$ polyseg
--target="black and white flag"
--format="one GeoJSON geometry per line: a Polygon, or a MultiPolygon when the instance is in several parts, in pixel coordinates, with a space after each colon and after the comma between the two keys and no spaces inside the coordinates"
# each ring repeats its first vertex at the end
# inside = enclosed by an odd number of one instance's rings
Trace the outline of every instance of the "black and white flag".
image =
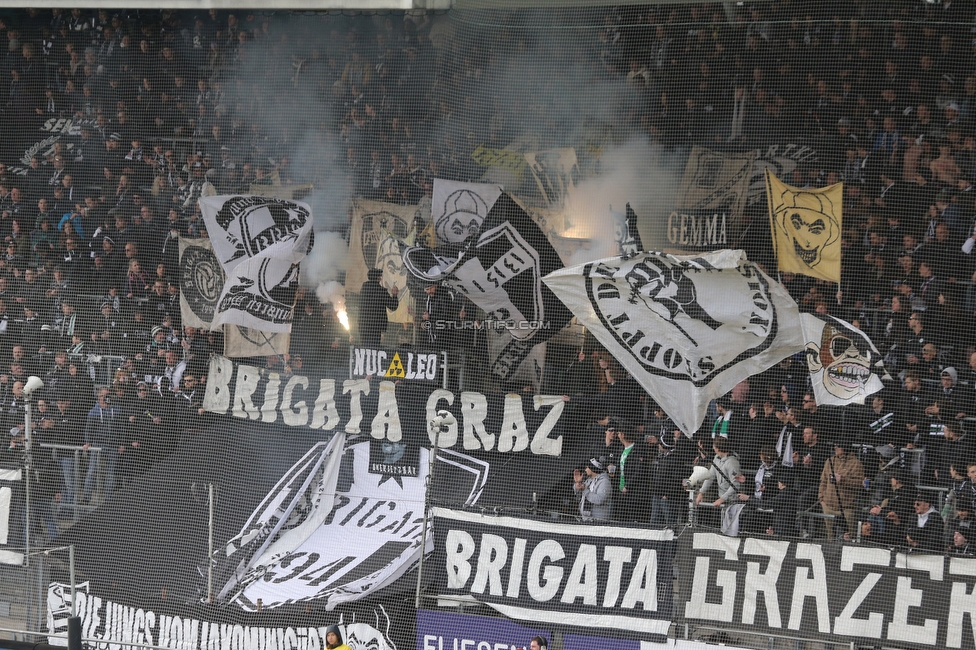
{"type": "Polygon", "coordinates": [[[498,348],[498,355],[493,355],[491,372],[504,381],[511,378],[534,346],[547,340],[565,326],[571,318],[570,312],[542,282],[544,276],[562,267],[560,258],[540,229],[509,195],[502,194],[489,212],[477,237],[470,240],[466,246],[456,245],[440,246],[435,249],[409,247],[404,250],[404,261],[408,272],[425,282],[440,283],[464,295],[486,313],[485,326],[504,330],[511,340],[498,348]]]}
{"type": "Polygon", "coordinates": [[[460,243],[480,232],[483,222],[503,190],[499,185],[486,183],[464,183],[440,179],[434,179],[432,188],[431,217],[438,245],[445,243],[460,243]]]}
{"type": "Polygon", "coordinates": [[[662,406],[683,432],[694,433],[700,426],[710,401],[728,392],[739,382],[804,349],[798,307],[783,287],[767,276],[739,250],[722,250],[701,255],[676,256],[648,251],[631,257],[608,258],[550,273],[544,280],[580,321],[662,406]]]}
{"type": "Polygon", "coordinates": [[[400,459],[407,444],[384,440],[378,456],[372,454],[369,440],[345,446],[346,435],[338,432],[328,443],[319,442],[282,477],[235,538],[229,541],[217,562],[218,599],[251,611],[311,600],[330,610],[338,604],[355,601],[388,585],[414,565],[424,551],[422,528],[425,488],[429,461],[427,448],[411,448],[413,461],[397,477],[374,471],[372,465],[385,459],[400,459]],[[298,557],[304,558],[300,572],[293,563],[298,557]],[[350,467],[345,480],[339,464],[350,467]],[[361,515],[374,512],[378,513],[367,521],[361,515]]]}
{"type": "Polygon", "coordinates": [[[197,239],[187,239],[181,237],[179,241],[180,261],[180,295],[181,317],[184,325],[209,330],[216,314],[217,304],[225,284],[225,275],[221,264],[215,254],[210,240],[205,238],[197,239]]]}
{"type": "Polygon", "coordinates": [[[298,284],[299,264],[308,253],[312,242],[312,209],[305,203],[261,196],[241,195],[222,195],[200,198],[200,208],[215,254],[227,276],[217,303],[212,327],[222,324],[233,324],[268,332],[290,332],[294,297],[298,284]]]}

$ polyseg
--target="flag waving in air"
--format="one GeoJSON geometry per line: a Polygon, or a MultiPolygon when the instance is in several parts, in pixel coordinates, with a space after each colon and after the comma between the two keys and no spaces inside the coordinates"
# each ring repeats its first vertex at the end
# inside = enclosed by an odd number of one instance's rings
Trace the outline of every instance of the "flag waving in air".
{"type": "Polygon", "coordinates": [[[834,282],[840,282],[841,240],[843,188],[841,183],[822,188],[809,190],[794,188],[780,181],[767,169],[765,173],[768,203],[773,245],[780,271],[797,273],[834,282]]]}

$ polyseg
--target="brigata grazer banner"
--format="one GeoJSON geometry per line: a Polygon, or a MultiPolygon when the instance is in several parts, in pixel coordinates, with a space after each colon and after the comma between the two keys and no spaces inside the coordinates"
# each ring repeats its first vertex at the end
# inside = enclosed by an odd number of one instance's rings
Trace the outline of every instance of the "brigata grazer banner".
{"type": "Polygon", "coordinates": [[[734,635],[736,630],[807,638],[846,645],[852,642],[903,648],[973,648],[976,637],[976,558],[906,553],[881,547],[835,543],[830,544],[762,538],[734,538],[711,532],[698,532],[680,537],[677,622],[720,627],[734,635]]]}
{"type": "Polygon", "coordinates": [[[525,625],[545,625],[663,641],[670,627],[673,605],[672,582],[674,539],[672,530],[605,525],[584,525],[434,508],[434,561],[424,567],[435,581],[439,596],[474,599],[525,625]]]}

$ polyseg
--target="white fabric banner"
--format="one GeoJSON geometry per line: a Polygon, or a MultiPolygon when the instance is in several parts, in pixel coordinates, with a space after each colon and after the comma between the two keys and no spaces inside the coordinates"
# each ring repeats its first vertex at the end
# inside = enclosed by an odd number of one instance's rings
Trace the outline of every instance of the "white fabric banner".
{"type": "Polygon", "coordinates": [[[866,334],[843,320],[828,316],[806,313],[800,315],[806,347],[806,359],[817,405],[830,405],[863,404],[867,396],[879,391],[884,387],[882,379],[891,379],[884,367],[882,356],[866,334]]]}
{"type": "Polygon", "coordinates": [[[701,424],[710,401],[730,391],[739,381],[766,369],[804,348],[798,307],[783,287],[767,276],[739,250],[723,250],[700,255],[676,256],[646,251],[629,258],[615,257],[554,271],[543,280],[580,321],[664,409],[684,433],[693,434],[701,424]]]}
{"type": "Polygon", "coordinates": [[[295,291],[298,285],[299,264],[308,253],[312,239],[312,209],[305,203],[261,196],[241,195],[221,195],[199,199],[199,204],[215,254],[227,276],[217,304],[211,328],[226,324],[235,324],[267,332],[290,332],[295,291]]]}
{"type": "Polygon", "coordinates": [[[369,472],[370,441],[354,444],[344,450],[352,455],[353,481],[347,489],[336,489],[345,436],[339,433],[328,443],[318,442],[284,477],[258,508],[236,538],[229,542],[220,561],[223,569],[231,569],[230,578],[221,588],[218,596],[251,612],[314,599],[328,610],[341,603],[354,601],[385,587],[412,567],[424,551],[422,521],[425,504],[425,484],[429,466],[428,449],[420,449],[419,476],[386,477],[369,472]],[[384,503],[383,512],[365,527],[355,513],[384,503]],[[296,556],[311,559],[299,573],[291,565],[296,556]],[[355,545],[335,543],[355,535],[355,545]],[[271,582],[267,575],[280,576],[271,582]]]}
{"type": "Polygon", "coordinates": [[[463,183],[441,179],[434,179],[432,192],[431,217],[438,244],[447,243],[460,243],[480,232],[482,223],[502,192],[502,187],[496,184],[476,183],[463,183]]]}
{"type": "Polygon", "coordinates": [[[245,260],[229,272],[216,308],[217,312],[213,325],[223,324],[228,325],[235,324],[267,332],[290,332],[295,295],[299,281],[299,263],[284,258],[262,256],[245,260]]]}
{"type": "Polygon", "coordinates": [[[249,259],[260,257],[273,257],[298,263],[306,256],[311,241],[313,221],[310,206],[305,203],[261,196],[245,195],[220,195],[199,199],[199,205],[215,253],[228,274],[238,265],[249,259]]]}
{"type": "Polygon", "coordinates": [[[290,339],[290,333],[284,332],[267,332],[237,325],[229,324],[223,326],[224,340],[224,355],[233,358],[278,355],[283,355],[289,353],[290,339]]]}

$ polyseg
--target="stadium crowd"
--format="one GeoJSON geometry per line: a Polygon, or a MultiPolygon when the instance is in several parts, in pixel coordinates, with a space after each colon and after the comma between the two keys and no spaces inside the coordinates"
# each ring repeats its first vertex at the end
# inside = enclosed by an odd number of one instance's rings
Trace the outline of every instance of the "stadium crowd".
{"type": "MultiPolygon", "coordinates": [[[[7,249],[0,262],[0,406],[10,445],[3,462],[20,462],[24,438],[24,383],[31,374],[46,380],[34,417],[37,442],[67,446],[35,450],[47,536],[56,538],[63,506],[96,503],[171,450],[199,417],[208,356],[223,351],[222,336],[181,325],[178,273],[179,236],[207,236],[196,201],[200,196],[247,191],[256,183],[311,184],[367,198],[410,205],[430,199],[432,179],[477,180],[485,170],[470,154],[479,146],[502,149],[532,136],[536,150],[574,145],[583,171],[597,169],[600,149],[638,133],[662,149],[680,153],[697,143],[720,151],[748,151],[795,141],[818,153],[793,167],[786,181],[801,188],[844,182],[843,282],[839,285],[787,274],[781,280],[803,309],[844,317],[872,336],[894,380],[864,407],[818,408],[801,359],[788,359],[721,398],[701,432],[675,432],[658,405],[591,339],[565,373],[552,373],[545,390],[566,393],[587,412],[573,488],[583,516],[676,526],[688,516],[687,480],[694,464],[709,472],[698,502],[722,507],[723,530],[782,535],[848,535],[892,544],[969,553],[976,488],[976,295],[973,291],[976,201],[976,46],[973,14],[959,3],[775,2],[728,8],[712,5],[599,9],[599,28],[580,27],[556,44],[535,42],[519,25],[531,16],[512,11],[506,29],[491,29],[433,14],[276,16],[255,13],[31,9],[5,12],[0,23],[8,47],[1,59],[0,236],[7,249]],[[559,109],[567,85],[605,89],[615,117],[578,124],[587,112],[559,109]],[[803,511],[823,513],[825,525],[796,516],[803,511]],[[75,446],[89,451],[76,476],[75,446]],[[566,69],[562,45],[572,44],[572,71],[566,69]]],[[[349,341],[329,305],[300,290],[290,354],[261,360],[266,367],[283,372],[337,371],[349,341]]],[[[741,247],[774,270],[764,214],[756,214],[741,247]]],[[[474,307],[440,290],[438,310],[461,320],[474,307]]]]}

